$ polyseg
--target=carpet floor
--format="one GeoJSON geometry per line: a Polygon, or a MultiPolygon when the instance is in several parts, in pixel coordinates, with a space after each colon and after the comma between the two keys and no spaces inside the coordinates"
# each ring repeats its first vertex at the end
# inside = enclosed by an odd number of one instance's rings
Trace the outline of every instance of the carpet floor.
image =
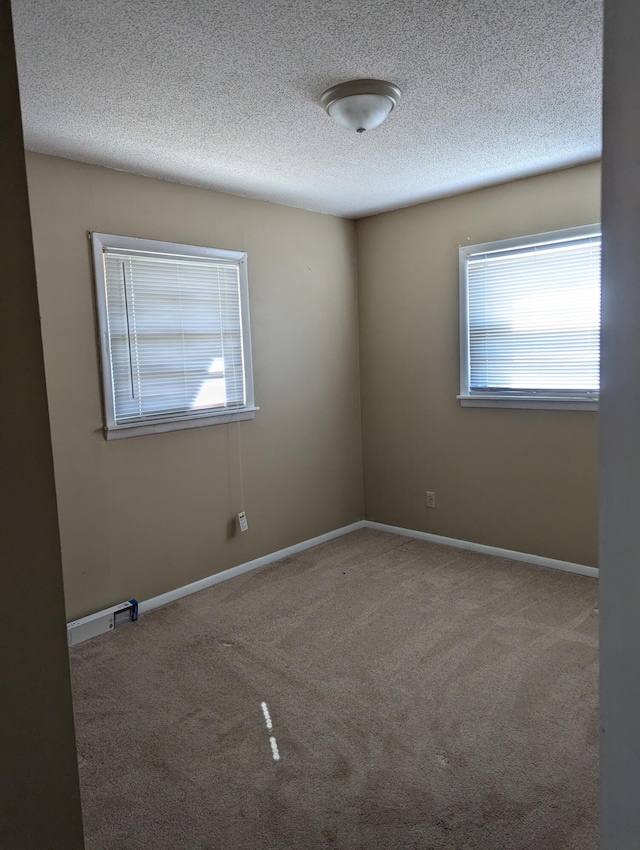
{"type": "Polygon", "coordinates": [[[71,649],[75,716],[87,850],[272,850],[322,848],[456,850],[596,850],[598,841],[597,588],[596,580],[370,530],[361,530],[145,614],[138,622],[71,649]]]}

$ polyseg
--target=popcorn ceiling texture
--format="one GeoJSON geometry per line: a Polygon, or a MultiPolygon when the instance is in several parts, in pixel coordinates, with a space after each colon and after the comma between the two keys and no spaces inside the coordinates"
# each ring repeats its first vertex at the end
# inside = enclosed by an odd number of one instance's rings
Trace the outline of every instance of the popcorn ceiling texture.
{"type": "Polygon", "coordinates": [[[363,0],[158,0],[132,3],[127,0],[13,0],[26,147],[30,149],[128,171],[350,217],[361,216],[513,178],[594,159],[600,156],[602,0],[363,0]],[[351,134],[334,123],[319,106],[319,97],[327,86],[357,77],[377,77],[399,84],[404,100],[381,127],[364,135],[351,134]]]}

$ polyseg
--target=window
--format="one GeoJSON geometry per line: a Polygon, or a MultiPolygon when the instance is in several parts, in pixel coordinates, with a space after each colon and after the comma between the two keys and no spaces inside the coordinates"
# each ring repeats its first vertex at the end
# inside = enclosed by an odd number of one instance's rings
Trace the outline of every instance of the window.
{"type": "Polygon", "coordinates": [[[106,439],[214,424],[251,418],[255,415],[250,345],[247,278],[247,259],[245,253],[92,233],[102,369],[106,439]]]}
{"type": "Polygon", "coordinates": [[[601,236],[599,226],[595,225],[460,248],[461,336],[461,388],[459,398],[463,406],[583,409],[597,409],[599,390],[600,274],[601,236]]]}

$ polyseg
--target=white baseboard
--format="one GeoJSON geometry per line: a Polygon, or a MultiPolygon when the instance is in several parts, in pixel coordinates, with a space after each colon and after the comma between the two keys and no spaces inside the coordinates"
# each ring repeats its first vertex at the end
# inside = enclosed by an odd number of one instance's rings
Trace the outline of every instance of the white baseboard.
{"type": "MultiPolygon", "coordinates": [[[[536,565],[597,578],[600,571],[596,568],[554,559],[446,537],[429,533],[366,520],[356,522],[231,568],[139,603],[138,610],[141,614],[242,574],[248,572],[363,528],[374,529],[411,538],[478,552],[536,565]]],[[[75,622],[68,626],[76,626],[75,622]]],[[[99,615],[93,615],[88,620],[99,615]]]]}
{"type": "Polygon", "coordinates": [[[598,568],[583,565],[550,558],[500,548],[446,537],[425,532],[398,527],[371,521],[364,521],[364,527],[374,529],[412,538],[487,554],[549,568],[597,578],[599,574],[598,568]]]}
{"type": "Polygon", "coordinates": [[[187,585],[138,603],[138,609],[141,614],[239,575],[282,559],[365,527],[365,521],[359,521],[349,525],[301,542],[245,563],[236,566],[187,585]]]}

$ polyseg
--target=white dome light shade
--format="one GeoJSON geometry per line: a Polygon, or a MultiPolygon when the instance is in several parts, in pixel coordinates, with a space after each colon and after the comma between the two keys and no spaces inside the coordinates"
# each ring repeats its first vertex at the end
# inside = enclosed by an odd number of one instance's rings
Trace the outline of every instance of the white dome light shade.
{"type": "Polygon", "coordinates": [[[329,115],[339,124],[350,130],[360,132],[373,129],[381,125],[393,108],[393,103],[386,96],[374,94],[357,94],[341,98],[330,105],[327,110],[329,115]]]}
{"type": "Polygon", "coordinates": [[[363,79],[346,82],[332,87],[322,94],[320,102],[330,116],[340,125],[350,130],[361,133],[380,126],[400,100],[401,93],[399,88],[393,84],[384,81],[363,79]]]}

